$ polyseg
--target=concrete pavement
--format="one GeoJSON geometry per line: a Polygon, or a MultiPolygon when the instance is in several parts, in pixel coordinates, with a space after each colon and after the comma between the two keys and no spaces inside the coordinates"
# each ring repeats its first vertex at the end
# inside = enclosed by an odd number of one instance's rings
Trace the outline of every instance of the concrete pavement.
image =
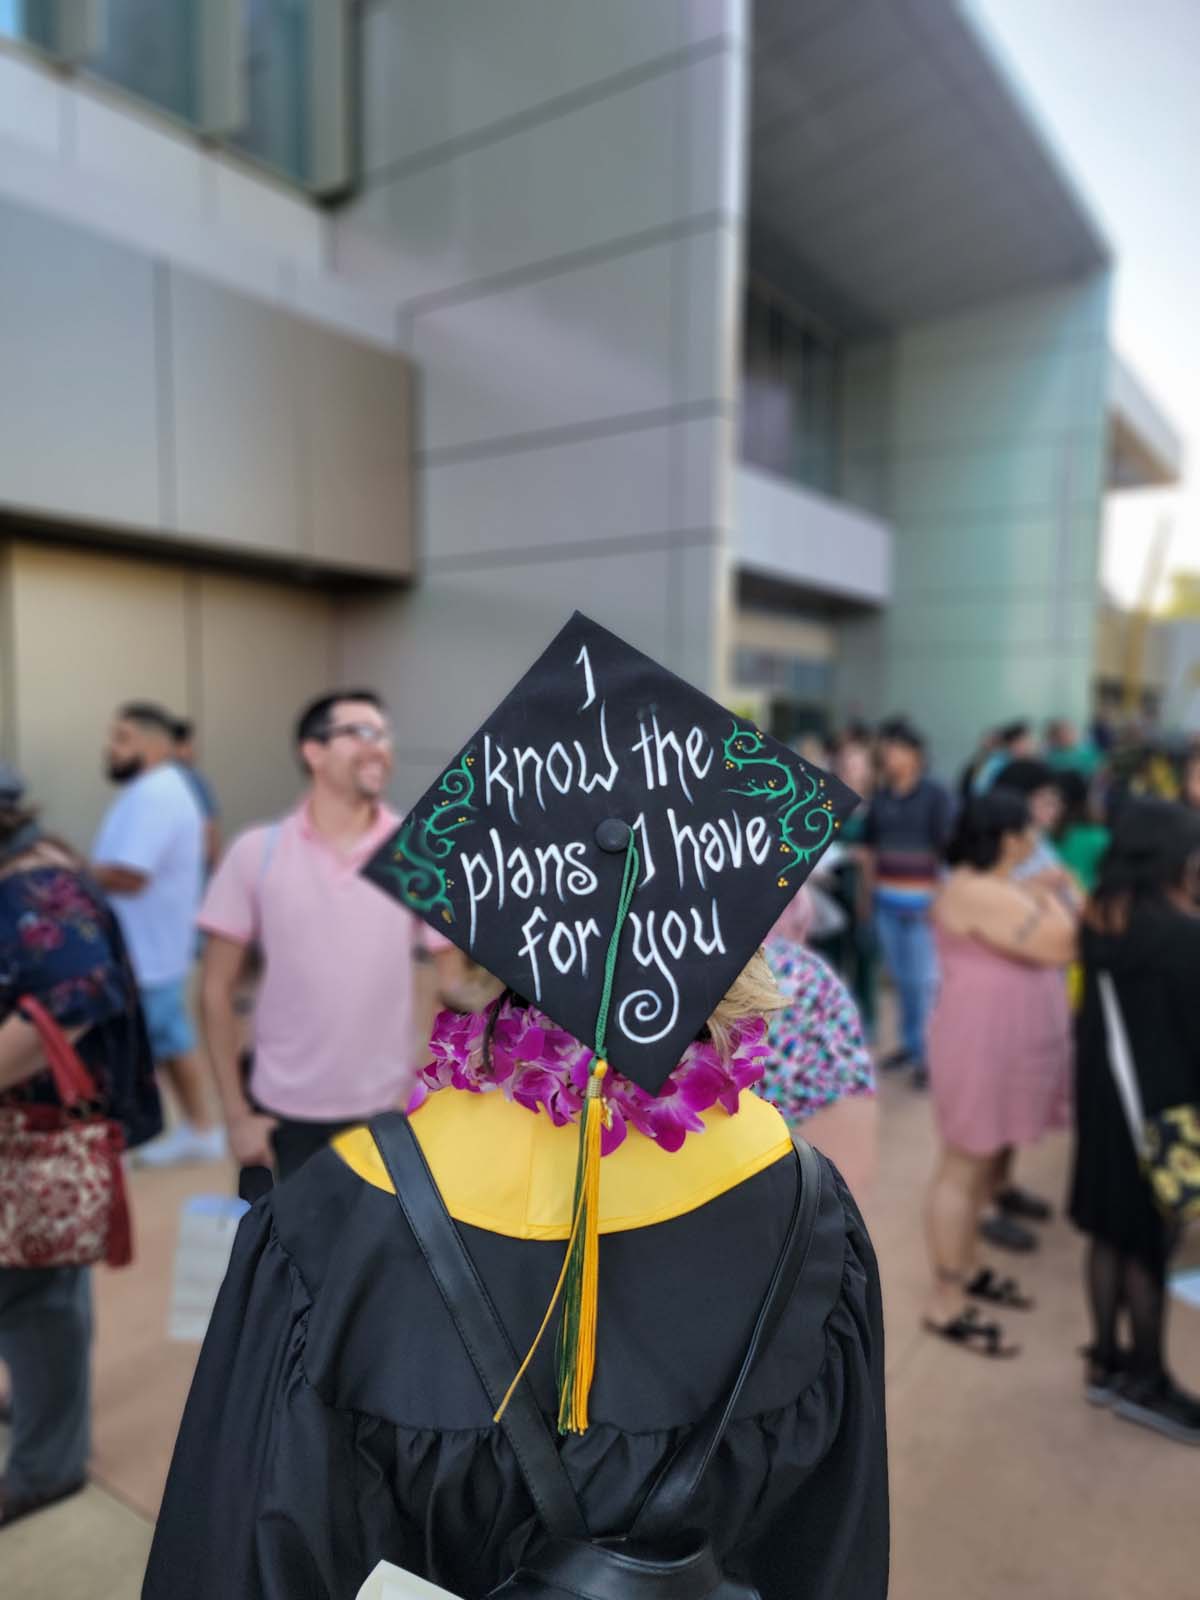
{"type": "MultiPolygon", "coordinates": [[[[1080,1282],[1081,1243],[1063,1221],[1052,1224],[1037,1257],[1004,1259],[1039,1299],[1036,1312],[1008,1317],[1025,1348],[1017,1361],[988,1363],[937,1342],[918,1329],[925,1269],[918,1214],[934,1146],[928,1099],[897,1079],[885,1082],[879,1181],[866,1207],[882,1266],[888,1331],[888,1378],[894,1537],[892,1600],[1171,1600],[1200,1597],[1200,1534],[1195,1511],[1200,1480],[1200,1456],[1085,1405],[1077,1349],[1087,1336],[1080,1282]]],[[[221,1187],[225,1175],[217,1169],[137,1174],[134,1181],[140,1259],[124,1274],[97,1273],[96,1430],[95,1485],[84,1495],[0,1535],[0,1593],[7,1600],[135,1600],[158,1499],[195,1352],[193,1347],[168,1344],[163,1333],[177,1214],[185,1195],[221,1187]]],[[[1058,1139],[1020,1158],[1019,1177],[1059,1203],[1065,1183],[1067,1144],[1058,1139]]],[[[1172,1309],[1172,1352],[1179,1377],[1200,1391],[1200,1312],[1172,1309]]]]}

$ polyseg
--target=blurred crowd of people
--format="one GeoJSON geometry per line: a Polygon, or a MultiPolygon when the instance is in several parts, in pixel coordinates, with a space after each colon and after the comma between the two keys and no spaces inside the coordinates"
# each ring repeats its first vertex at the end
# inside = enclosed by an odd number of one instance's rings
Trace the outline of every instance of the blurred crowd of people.
{"type": "MultiPolygon", "coordinates": [[[[771,932],[764,949],[783,1003],[770,1019],[771,1053],[760,1092],[834,1161],[856,1195],[870,1194],[878,1138],[877,1067],[929,1092],[941,1146],[924,1205],[931,1274],[923,1325],[935,1336],[987,1358],[1016,1356],[1010,1316],[1033,1308],[1017,1277],[980,1257],[981,1246],[1029,1252],[1053,1207],[1015,1182],[1017,1152],[1053,1129],[1075,1129],[1070,1215],[1088,1239],[1086,1282],[1093,1334],[1086,1353],[1086,1397],[1174,1438],[1200,1443],[1200,1404],[1171,1380],[1163,1353],[1167,1267],[1200,1166],[1200,1028],[1189,985],[1200,947],[1200,749],[1130,748],[1055,720],[1041,734],[1023,720],[986,733],[953,787],[932,776],[922,732],[905,717],[853,726],[835,741],[801,740],[800,755],[833,771],[864,799],[811,880],[771,932]],[[1173,1209],[1154,1194],[1143,1137],[1156,1117],[1192,1114],[1170,1157],[1184,1197],[1173,1209]],[[894,1043],[880,1057],[882,972],[895,995],[894,1043]],[[1119,1067],[1117,1016],[1136,1080],[1135,1113],[1119,1067]]],[[[141,1164],[235,1160],[242,1196],[253,1200],[346,1130],[409,1098],[427,1036],[432,1004],[478,1011],[499,988],[446,941],[385,901],[359,870],[401,821],[386,803],[393,749],[386,705],[370,688],[327,693],[301,710],[292,735],[303,788],[294,809],[221,842],[219,801],[196,761],[194,728],[154,702],[129,702],[115,713],[103,759],[116,793],[87,856],[44,833],[18,773],[0,772],[0,933],[5,1001],[0,1028],[0,1098],[24,1095],[40,1055],[18,1003],[34,994],[100,1077],[106,1102],[141,1164]],[[173,1101],[167,1132],[154,1102],[152,1063],[173,1101]],[[203,1058],[192,1019],[195,996],[202,1024],[203,1058]]],[[[73,1492],[87,1472],[90,1307],[86,1268],[0,1267],[0,1352],[10,1372],[12,1439],[0,1523],[73,1492]]]]}
{"type": "MultiPolygon", "coordinates": [[[[212,785],[196,766],[193,727],[156,703],[134,700],[115,711],[103,753],[104,770],[115,791],[88,854],[42,831],[36,801],[15,769],[0,770],[0,1109],[57,1101],[57,1085],[45,1070],[48,1048],[23,1011],[33,1001],[97,1081],[99,1111],[117,1124],[135,1163],[155,1167],[235,1157],[241,1190],[251,1200],[344,1128],[406,1101],[420,1060],[417,958],[437,945],[436,962],[452,967],[459,958],[385,901],[357,870],[400,820],[383,799],[392,771],[391,736],[382,700],[369,689],[329,693],[303,709],[292,735],[303,788],[293,811],[241,833],[221,856],[219,807],[212,785]],[[166,1132],[155,1086],[156,1074],[172,1102],[166,1132]],[[192,1016],[197,991],[203,1027],[203,1058],[192,1016]]],[[[87,1265],[0,1265],[0,1358],[9,1371],[10,1452],[0,1492],[0,1527],[83,1487],[89,1446],[90,1289],[87,1265]]]]}
{"type": "Polygon", "coordinates": [[[811,936],[848,982],[870,1033],[877,1017],[875,963],[888,971],[897,1000],[899,1046],[880,1060],[882,1071],[908,1070],[914,1088],[929,1089],[941,1147],[924,1206],[931,1276],[923,1323],[931,1333],[988,1358],[1019,1354],[1005,1315],[1034,1309],[1017,1278],[980,1258],[981,1245],[1029,1253],[1054,1208],[1013,1181],[1016,1153],[1050,1131],[1072,1128],[1075,1142],[1068,1212],[1088,1241],[1085,1278],[1093,1338],[1086,1351],[1086,1398],[1180,1441],[1200,1444],[1200,1403],[1173,1382],[1164,1360],[1168,1262],[1195,1204],[1200,1172],[1200,1056],[1190,984],[1200,946],[1200,745],[1118,741],[1101,725],[1085,740],[1066,720],[1051,721],[1041,738],[1027,720],[986,732],[952,790],[929,776],[922,736],[907,720],[891,720],[873,732],[856,726],[826,749],[810,741],[811,759],[829,764],[864,796],[864,805],[813,881],[819,909],[811,936]]]}

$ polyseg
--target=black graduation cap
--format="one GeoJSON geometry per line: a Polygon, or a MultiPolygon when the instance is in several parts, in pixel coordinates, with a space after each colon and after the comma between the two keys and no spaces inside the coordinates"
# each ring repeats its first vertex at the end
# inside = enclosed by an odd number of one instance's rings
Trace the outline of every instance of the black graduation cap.
{"type": "Polygon", "coordinates": [[[605,965],[634,841],[638,872],[619,939],[607,1035],[611,1067],[656,1093],[859,800],[853,792],[591,620],[577,612],[363,869],[367,876],[583,1042],[592,1042],[605,985],[605,965]]]}

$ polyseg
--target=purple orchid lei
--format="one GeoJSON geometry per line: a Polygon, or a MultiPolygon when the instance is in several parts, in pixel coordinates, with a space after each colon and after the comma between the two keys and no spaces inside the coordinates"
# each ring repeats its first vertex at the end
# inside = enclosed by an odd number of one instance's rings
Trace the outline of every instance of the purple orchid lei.
{"type": "MultiPolygon", "coordinates": [[[[502,998],[480,1013],[441,1012],[436,1021],[431,1040],[433,1059],[422,1071],[408,1110],[413,1111],[433,1092],[450,1086],[478,1094],[500,1090],[507,1098],[535,1112],[545,1111],[557,1127],[579,1119],[593,1052],[539,1011],[502,998]],[[484,1066],[483,1047],[488,1018],[498,1005],[501,1009],[493,1033],[490,1068],[484,1066]]],[[[620,1147],[631,1125],[668,1152],[678,1151],[689,1133],[704,1131],[701,1113],[719,1103],[730,1116],[738,1113],[740,1092],[762,1079],[769,1050],[765,1020],[756,1018],[737,1021],[732,1028],[732,1049],[726,1061],[711,1042],[693,1042],[657,1097],[649,1094],[623,1075],[611,1071],[605,1082],[605,1099],[612,1118],[602,1134],[603,1156],[620,1147]]]]}

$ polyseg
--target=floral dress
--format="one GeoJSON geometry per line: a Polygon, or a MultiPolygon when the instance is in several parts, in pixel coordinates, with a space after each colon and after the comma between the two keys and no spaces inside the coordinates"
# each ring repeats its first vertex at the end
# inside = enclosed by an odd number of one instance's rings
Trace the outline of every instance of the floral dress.
{"type": "MultiPolygon", "coordinates": [[[[64,1029],[87,1028],[76,1042],[76,1050],[97,1081],[106,1112],[124,1124],[128,1145],[140,1144],[160,1130],[161,1118],[150,1053],[120,932],[99,890],[75,869],[54,864],[31,866],[0,878],[0,1021],[9,1016],[22,996],[33,996],[64,1029]]],[[[49,1072],[43,1072],[0,1098],[54,1103],[57,1098],[49,1072]]]]}
{"type": "Polygon", "coordinates": [[[853,998],[837,974],[815,952],[785,937],[771,936],[765,946],[766,956],[787,1005],[771,1018],[769,1038],[771,1053],[759,1092],[793,1125],[802,1123],[819,1110],[850,1096],[875,1095],[876,1085],[872,1062],[865,1043],[860,1018],[853,998]]]}

